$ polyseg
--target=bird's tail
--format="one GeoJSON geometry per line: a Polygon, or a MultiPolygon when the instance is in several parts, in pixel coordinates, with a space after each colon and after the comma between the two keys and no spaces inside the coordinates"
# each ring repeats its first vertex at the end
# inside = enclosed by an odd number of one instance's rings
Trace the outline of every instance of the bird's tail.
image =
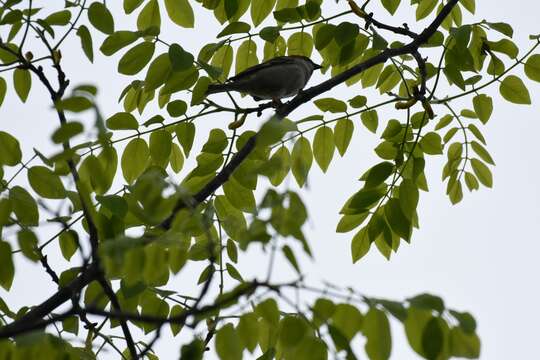
{"type": "Polygon", "coordinates": [[[230,83],[226,83],[224,84],[210,84],[208,87],[206,94],[208,95],[218,93],[235,90],[234,84],[230,83]]]}

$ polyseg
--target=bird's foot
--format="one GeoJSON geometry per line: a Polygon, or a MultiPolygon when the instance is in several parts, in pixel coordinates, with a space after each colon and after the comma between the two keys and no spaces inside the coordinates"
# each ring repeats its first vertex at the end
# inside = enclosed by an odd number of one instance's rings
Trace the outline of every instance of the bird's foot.
{"type": "Polygon", "coordinates": [[[279,98],[276,98],[272,99],[272,105],[274,108],[278,108],[279,107],[283,104],[279,98]]]}

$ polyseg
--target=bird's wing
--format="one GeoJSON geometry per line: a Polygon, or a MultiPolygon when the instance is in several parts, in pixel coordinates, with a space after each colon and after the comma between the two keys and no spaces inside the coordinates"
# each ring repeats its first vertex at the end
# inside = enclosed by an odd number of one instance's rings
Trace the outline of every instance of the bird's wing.
{"type": "Polygon", "coordinates": [[[265,62],[251,67],[243,71],[228,79],[227,81],[236,81],[240,80],[261,70],[272,66],[280,64],[280,65],[294,63],[294,61],[291,57],[285,56],[276,57],[265,62]]]}

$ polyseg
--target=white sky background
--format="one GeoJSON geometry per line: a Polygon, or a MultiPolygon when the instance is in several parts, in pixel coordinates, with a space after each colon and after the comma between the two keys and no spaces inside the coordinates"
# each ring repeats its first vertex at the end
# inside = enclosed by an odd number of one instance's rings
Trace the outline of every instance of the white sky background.
{"type": "MultiPolygon", "coordinates": [[[[487,92],[494,97],[495,109],[488,126],[481,127],[497,165],[494,169],[494,187],[470,194],[466,190],[463,202],[452,207],[445,194],[445,185],[440,182],[443,156],[429,158],[426,172],[430,193],[422,193],[419,211],[421,228],[413,234],[412,245],[403,245],[390,261],[386,261],[373,246],[369,255],[356,264],[351,264],[350,243],[353,233],[339,235],[334,232],[339,210],[345,200],[361,186],[356,179],[376,161],[373,151],[378,139],[362,127],[358,117],[353,117],[356,127],[353,141],[345,157],[334,159],[327,174],[323,176],[315,163],[310,174],[309,189],[302,193],[310,215],[306,231],[317,261],[302,261],[303,268],[312,283],[325,279],[340,285],[349,285],[368,295],[400,300],[426,291],[442,296],[448,307],[472,312],[479,324],[478,330],[482,341],[482,359],[531,359],[538,356],[536,326],[540,321],[537,299],[539,294],[537,253],[540,249],[536,228],[540,218],[540,195],[537,184],[539,173],[537,165],[540,99],[540,85],[526,80],[533,102],[532,106],[519,106],[507,103],[497,93],[497,86],[490,87],[487,92]]],[[[32,153],[31,148],[35,147],[45,153],[52,153],[49,136],[57,126],[57,119],[50,110],[49,96],[34,76],[29,101],[25,106],[10,93],[0,111],[0,130],[11,132],[21,140],[26,160],[32,153]]],[[[107,58],[96,52],[104,37],[94,36],[95,62],[93,66],[82,56],[76,36],[66,44],[64,66],[72,84],[93,83],[99,86],[98,103],[106,117],[121,109],[115,102],[121,90],[131,79],[114,73],[119,56],[107,58]]],[[[510,3],[502,0],[477,1],[477,15],[464,21],[505,21],[514,26],[514,39],[523,53],[530,47],[529,34],[540,33],[538,25],[539,3],[533,0],[523,0],[510,3]]],[[[37,303],[54,292],[55,286],[42,272],[41,267],[17,260],[17,277],[10,295],[0,289],[0,294],[14,308],[37,303]]],[[[195,54],[202,45],[211,41],[221,28],[215,19],[193,2],[198,12],[196,19],[197,30],[186,30],[171,26],[162,29],[163,39],[169,42],[178,42],[195,54]]],[[[393,323],[393,359],[418,359],[406,343],[402,326],[393,323]]],[[[349,88],[341,86],[327,96],[346,99],[363,92],[359,84],[349,88]]],[[[168,359],[178,351],[178,340],[160,342],[157,353],[168,359]]],[[[199,120],[196,125],[225,127],[232,120],[220,115],[199,120]]],[[[257,260],[245,258],[241,270],[262,274],[266,271],[257,260]]],[[[394,22],[400,25],[413,12],[404,0],[394,22]]],[[[347,9],[345,0],[337,4],[327,0],[327,16],[347,9]]],[[[275,270],[276,278],[288,278],[291,273],[287,264],[278,263],[275,270]]],[[[135,29],[133,16],[126,21],[116,18],[116,29],[135,29]]],[[[394,115],[393,110],[379,110],[380,128],[394,115]]],[[[297,110],[291,118],[297,119],[313,114],[309,105],[297,110]]],[[[151,109],[140,117],[141,123],[156,113],[151,109]]],[[[408,26],[417,31],[424,27],[411,21],[408,26]]],[[[327,76],[315,76],[309,84],[316,84],[327,76]]],[[[380,101],[382,97],[370,97],[371,104],[380,101]]],[[[177,279],[169,287],[186,284],[177,279]]],[[[192,272],[180,277],[186,279],[199,273],[192,272]]],[[[470,97],[464,107],[472,108],[470,97]]],[[[66,263],[59,261],[58,268],[66,267],[66,263]]],[[[434,111],[442,116],[441,106],[434,111]]],[[[443,90],[437,96],[447,95],[443,90]]],[[[258,55],[262,59],[262,46],[258,55]]]]}

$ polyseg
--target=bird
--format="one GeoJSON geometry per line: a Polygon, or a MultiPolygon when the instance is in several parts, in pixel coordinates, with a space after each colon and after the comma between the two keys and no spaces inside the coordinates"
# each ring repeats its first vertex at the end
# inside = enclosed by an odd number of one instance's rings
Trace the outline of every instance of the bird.
{"type": "Polygon", "coordinates": [[[267,100],[271,100],[276,105],[281,104],[281,99],[293,96],[297,94],[303,89],[314,71],[323,67],[315,63],[308,57],[296,55],[289,56],[282,56],[273,58],[263,63],[250,67],[225,81],[225,83],[217,84],[210,84],[207,91],[207,95],[224,92],[235,91],[248,94],[253,97],[256,101],[267,100]]]}

